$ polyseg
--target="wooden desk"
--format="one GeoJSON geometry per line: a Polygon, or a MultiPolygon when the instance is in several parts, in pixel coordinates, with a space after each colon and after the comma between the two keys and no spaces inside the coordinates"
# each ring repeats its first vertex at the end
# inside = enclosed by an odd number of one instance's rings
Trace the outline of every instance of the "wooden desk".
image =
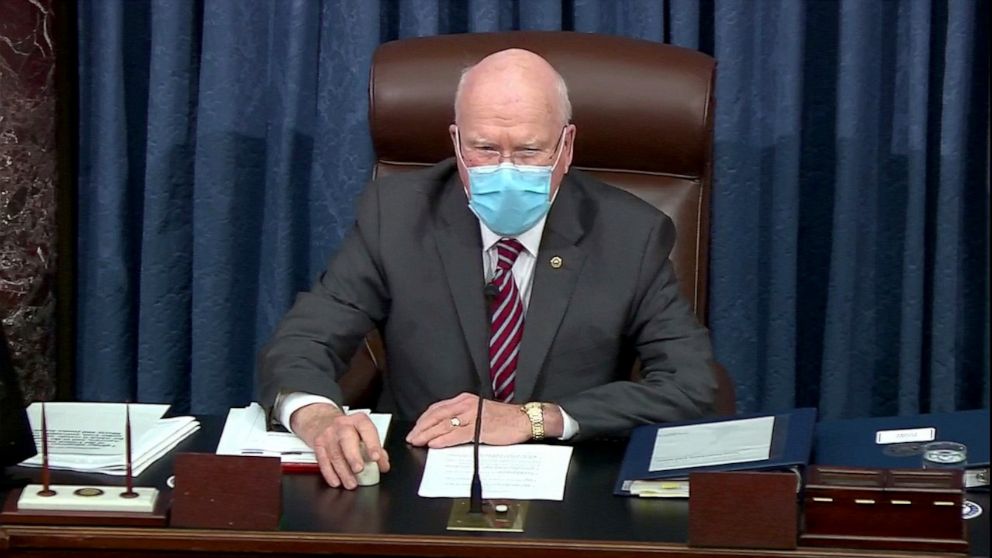
{"type": "MultiPolygon", "coordinates": [[[[406,426],[393,424],[387,443],[394,471],[384,475],[380,485],[348,491],[326,487],[317,475],[288,475],[283,478],[284,510],[281,532],[261,532],[126,528],[80,528],[0,525],[0,556],[259,556],[297,556],[319,554],[354,556],[465,556],[523,558],[551,558],[567,556],[624,557],[660,556],[715,557],[801,556],[815,558],[920,557],[915,553],[802,548],[795,552],[751,551],[688,548],[685,543],[687,528],[687,502],[683,500],[647,500],[612,496],[612,489],[625,442],[607,441],[576,445],[563,502],[532,502],[523,534],[450,534],[444,529],[451,500],[419,498],[416,494],[427,451],[403,444],[406,426]]],[[[214,451],[223,419],[205,416],[202,430],[175,451],[214,451]]],[[[148,469],[137,482],[162,488],[171,468],[174,452],[148,469]]],[[[988,554],[988,521],[985,515],[970,522],[974,555],[988,554]]],[[[62,473],[55,475],[57,481],[121,484],[120,478],[62,473]]],[[[988,493],[970,495],[988,510],[988,493]]]]}

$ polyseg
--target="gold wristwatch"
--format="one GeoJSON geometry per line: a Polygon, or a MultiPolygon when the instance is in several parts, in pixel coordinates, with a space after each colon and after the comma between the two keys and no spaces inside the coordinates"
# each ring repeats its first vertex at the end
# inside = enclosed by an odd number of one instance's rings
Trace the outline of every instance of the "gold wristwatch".
{"type": "Polygon", "coordinates": [[[521,411],[526,414],[531,423],[532,438],[535,440],[541,440],[545,437],[544,417],[543,404],[540,402],[531,402],[521,406],[521,411]]]}

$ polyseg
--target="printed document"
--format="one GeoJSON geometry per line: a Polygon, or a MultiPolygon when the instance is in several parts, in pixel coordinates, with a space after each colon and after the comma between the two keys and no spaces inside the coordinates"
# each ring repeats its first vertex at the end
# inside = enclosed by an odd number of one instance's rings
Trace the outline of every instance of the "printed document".
{"type": "MultiPolygon", "coordinates": [[[[61,402],[45,403],[45,413],[49,453],[50,468],[123,476],[126,470],[125,445],[125,403],[61,402]]],[[[155,404],[129,404],[132,445],[132,473],[136,476],[198,429],[200,424],[192,417],[161,418],[170,406],[155,404]]],[[[25,466],[36,467],[42,466],[41,403],[32,403],[27,410],[39,454],[21,463],[25,466]]]]}
{"type": "MultiPolygon", "coordinates": [[[[125,448],[125,406],[119,403],[88,403],[54,402],[45,404],[49,453],[54,454],[70,453],[84,455],[123,455],[125,448]]],[[[132,440],[140,439],[164,414],[170,405],[158,404],[131,404],[130,409],[132,440]]],[[[41,452],[41,403],[33,403],[26,410],[33,429],[37,447],[41,452]]]]}
{"type": "Polygon", "coordinates": [[[649,466],[651,472],[759,461],[769,459],[775,416],[767,416],[754,418],[662,428],[658,430],[649,466]]]}
{"type": "MultiPolygon", "coordinates": [[[[562,500],[573,447],[530,444],[506,446],[480,446],[479,462],[484,498],[540,500],[562,500]]],[[[418,494],[423,497],[464,498],[469,497],[473,467],[473,445],[463,445],[457,447],[429,450],[422,480],[418,494]]]]}

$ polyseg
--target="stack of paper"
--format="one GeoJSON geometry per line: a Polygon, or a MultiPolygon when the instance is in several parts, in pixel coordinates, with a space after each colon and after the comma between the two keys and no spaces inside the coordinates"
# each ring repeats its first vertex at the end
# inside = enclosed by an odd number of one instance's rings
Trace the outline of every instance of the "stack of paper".
{"type": "MultiPolygon", "coordinates": [[[[122,476],[126,474],[125,403],[76,403],[54,402],[45,404],[50,468],[122,476]]],[[[132,474],[137,476],[152,463],[163,456],[200,427],[193,417],[162,418],[169,406],[154,404],[130,404],[132,452],[132,474]]],[[[23,466],[40,467],[42,463],[41,403],[33,403],[27,410],[39,454],[22,462],[23,466]]]]}
{"type": "Polygon", "coordinates": [[[670,480],[635,480],[631,482],[628,488],[630,495],[649,498],[689,498],[689,484],[688,480],[680,479],[672,479],[670,480]]]}
{"type": "MultiPolygon", "coordinates": [[[[245,408],[231,408],[216,453],[220,455],[240,455],[279,456],[284,463],[316,463],[316,458],[312,450],[302,440],[292,433],[266,430],[266,411],[256,402],[245,408]]],[[[391,418],[390,414],[371,413],[367,410],[345,410],[350,413],[364,413],[369,415],[378,432],[380,443],[384,443],[391,418]]]]}

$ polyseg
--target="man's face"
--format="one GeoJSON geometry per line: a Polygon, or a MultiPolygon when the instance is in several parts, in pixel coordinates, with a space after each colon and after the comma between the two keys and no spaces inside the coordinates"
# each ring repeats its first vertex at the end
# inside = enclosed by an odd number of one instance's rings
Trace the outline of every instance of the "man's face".
{"type": "Polygon", "coordinates": [[[493,84],[474,84],[463,93],[458,113],[458,121],[449,129],[455,150],[461,148],[461,157],[458,163],[460,177],[467,193],[468,177],[466,166],[470,167],[507,162],[523,165],[551,166],[557,162],[552,174],[551,185],[552,195],[556,192],[571,163],[575,127],[564,123],[554,99],[554,92],[529,85],[493,84]]]}

